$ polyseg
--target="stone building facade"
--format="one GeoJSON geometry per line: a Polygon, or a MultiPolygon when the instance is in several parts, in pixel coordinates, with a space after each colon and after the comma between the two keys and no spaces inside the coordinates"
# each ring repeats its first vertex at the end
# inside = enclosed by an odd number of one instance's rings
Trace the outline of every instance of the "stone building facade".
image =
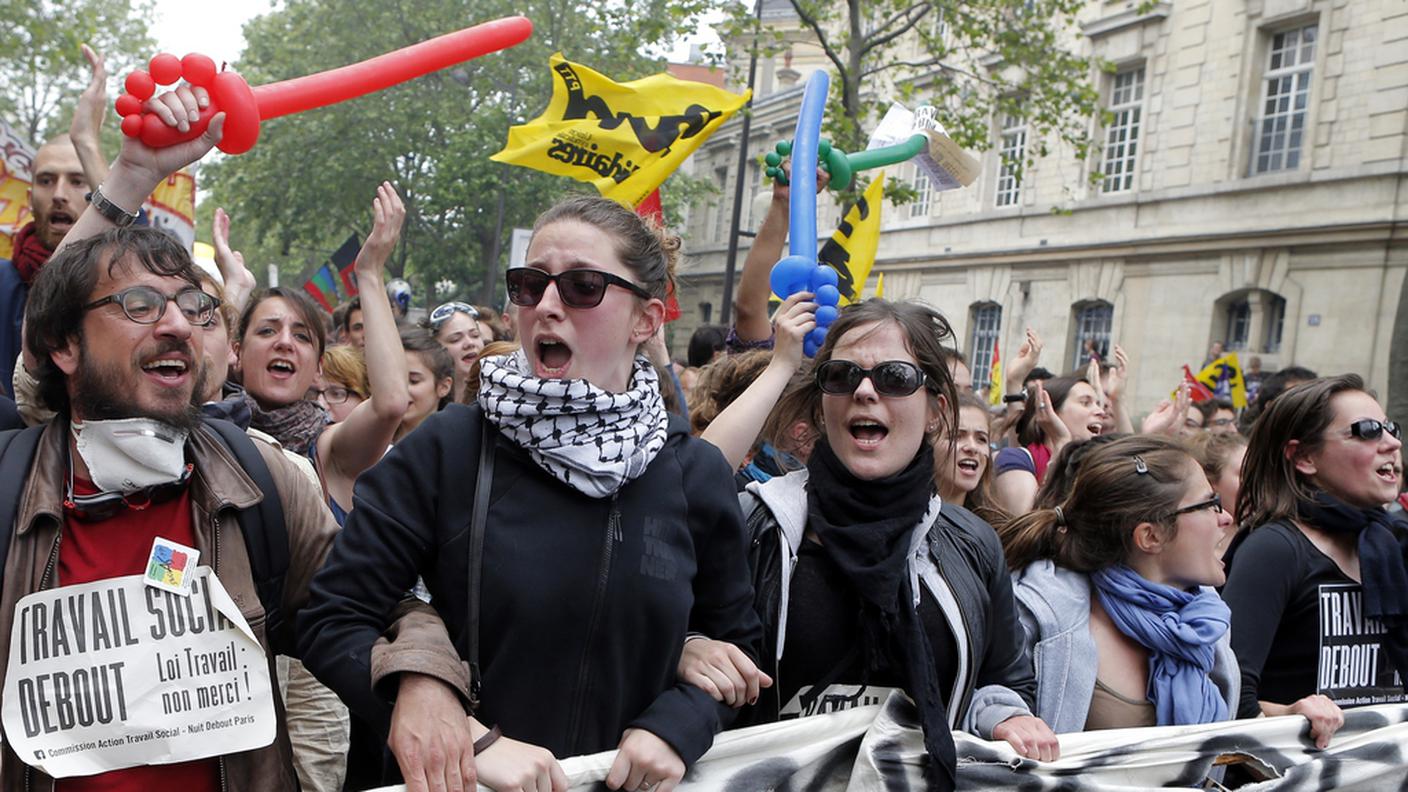
{"type": "MultiPolygon", "coordinates": [[[[1014,179],[997,152],[1031,145],[1020,121],[993,119],[994,148],[982,155],[982,176],[967,189],[933,194],[920,179],[921,201],[897,208],[886,204],[876,271],[885,273],[885,297],[922,299],[944,310],[981,383],[995,341],[1009,358],[1030,325],[1046,339],[1043,365],[1055,371],[1074,367],[1088,341],[1103,350],[1119,342],[1135,362],[1130,396],[1135,413],[1146,413],[1178,383],[1184,363],[1197,370],[1213,341],[1262,360],[1264,371],[1297,364],[1324,374],[1358,371],[1383,395],[1389,390],[1389,349],[1408,262],[1408,9],[1403,0],[1171,0],[1143,10],[1133,1],[1090,0],[1082,18],[1080,46],[1114,64],[1117,71],[1096,76],[1114,123],[1093,130],[1102,145],[1089,164],[1058,148],[1014,179]],[[1092,167],[1107,177],[1091,185],[1092,167]]],[[[740,123],[734,118],[695,155],[694,172],[718,182],[722,198],[690,210],[682,320],[675,337],[681,350],[692,326],[719,318],[740,123]]],[[[800,35],[789,58],[763,59],[755,104],[751,149],[760,157],[775,141],[791,136],[804,80],[822,61],[800,35]]],[[[755,160],[749,167],[743,230],[756,228],[769,197],[755,160]]],[[[768,0],[769,23],[788,25],[786,0],[768,0]]],[[[817,225],[827,235],[839,219],[837,207],[826,205],[817,225]]],[[[889,175],[915,180],[912,167],[889,175]]],[[[750,239],[743,238],[737,266],[741,267],[750,239]]]]}

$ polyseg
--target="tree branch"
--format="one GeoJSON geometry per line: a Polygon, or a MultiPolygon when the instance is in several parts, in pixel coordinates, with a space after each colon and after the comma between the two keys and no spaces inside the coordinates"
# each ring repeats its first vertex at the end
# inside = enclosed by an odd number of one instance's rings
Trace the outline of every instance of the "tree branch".
{"type": "Polygon", "coordinates": [[[925,61],[914,62],[908,61],[897,61],[889,62],[863,72],[860,76],[862,80],[891,68],[902,67],[921,69],[936,65],[939,71],[963,75],[974,80],[990,85],[997,86],[1001,84],[997,81],[984,77],[973,72],[946,64],[939,58],[935,58],[925,61]]]}
{"type": "Polygon", "coordinates": [[[838,70],[838,74],[844,82],[849,71],[827,38],[823,28],[816,19],[802,8],[801,0],[790,0],[793,7],[801,19],[817,36],[824,53],[838,70]]]}
{"type": "MultiPolygon", "coordinates": [[[[907,14],[915,8],[919,8],[919,13],[905,22],[902,26],[886,34],[869,38],[861,48],[861,56],[863,57],[870,52],[886,45],[901,35],[910,30],[926,15],[929,9],[928,4],[917,4],[900,13],[907,14]]],[[[877,31],[893,23],[894,18],[880,27],[877,31]]]]}

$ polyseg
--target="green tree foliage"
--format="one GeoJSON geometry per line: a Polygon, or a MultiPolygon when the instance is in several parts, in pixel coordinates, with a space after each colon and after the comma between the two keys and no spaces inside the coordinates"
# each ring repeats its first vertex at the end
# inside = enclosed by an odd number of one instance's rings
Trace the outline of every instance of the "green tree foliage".
{"type": "Polygon", "coordinates": [[[313,261],[321,261],[353,231],[366,235],[375,185],[390,179],[407,203],[407,221],[400,248],[388,265],[388,275],[412,279],[418,304],[431,298],[431,284],[445,278],[461,285],[455,296],[488,300],[494,270],[485,265],[506,258],[510,229],[528,226],[554,199],[571,191],[592,191],[591,186],[488,160],[503,144],[509,127],[541,113],[551,95],[547,59],[555,51],[620,80],[633,79],[661,70],[661,63],[641,54],[644,48],[666,43],[676,31],[691,30],[705,0],[652,0],[628,4],[599,4],[558,0],[384,0],[375,4],[350,0],[291,0],[272,13],[249,22],[245,29],[247,47],[238,66],[252,86],[303,75],[358,61],[493,18],[522,13],[534,22],[536,32],[525,44],[347,103],[266,122],[254,150],[206,166],[200,175],[211,196],[203,204],[223,205],[232,214],[234,240],[258,274],[273,260],[291,277],[313,261]]]}
{"type": "MultiPolygon", "coordinates": [[[[148,31],[152,13],[150,0],[0,0],[0,84],[0,115],[36,147],[57,133],[67,131],[77,97],[89,81],[90,71],[79,47],[86,42],[105,55],[109,74],[119,76],[156,53],[148,31]]],[[[116,126],[110,130],[115,144],[116,126]]]]}
{"type": "MultiPolygon", "coordinates": [[[[948,134],[963,147],[982,151],[993,145],[995,119],[1012,112],[1028,120],[1029,132],[1025,166],[1046,155],[1050,144],[1057,140],[1071,146],[1082,159],[1091,145],[1090,120],[1098,111],[1098,94],[1092,83],[1097,64],[1071,51],[1080,34],[1075,19],[1085,0],[788,0],[800,20],[792,25],[775,23],[758,28],[750,6],[736,8],[722,30],[725,40],[745,48],[756,39],[761,53],[775,54],[801,41],[821,48],[833,77],[823,133],[844,150],[861,151],[892,96],[910,105],[934,105],[948,134]]],[[[901,201],[913,195],[895,180],[895,197],[901,201]]],[[[850,203],[857,193],[843,193],[850,203]]]]}

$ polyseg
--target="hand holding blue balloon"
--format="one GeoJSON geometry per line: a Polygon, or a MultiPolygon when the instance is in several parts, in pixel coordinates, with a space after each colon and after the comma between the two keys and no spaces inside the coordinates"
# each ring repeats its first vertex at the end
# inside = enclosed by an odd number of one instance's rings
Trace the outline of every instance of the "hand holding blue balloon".
{"type": "MultiPolygon", "coordinates": [[[[824,341],[827,329],[837,316],[840,294],[838,273],[830,267],[819,265],[817,260],[816,197],[816,167],[819,157],[819,132],[829,86],[829,77],[825,71],[817,70],[809,79],[804,92],[791,154],[793,158],[793,183],[789,201],[789,255],[780,260],[771,271],[770,284],[774,293],[784,300],[796,292],[811,291],[818,306],[816,313],[816,326],[808,335],[804,343],[804,353],[809,357],[813,356],[824,341]]],[[[831,170],[833,182],[839,175],[831,170]]]]}

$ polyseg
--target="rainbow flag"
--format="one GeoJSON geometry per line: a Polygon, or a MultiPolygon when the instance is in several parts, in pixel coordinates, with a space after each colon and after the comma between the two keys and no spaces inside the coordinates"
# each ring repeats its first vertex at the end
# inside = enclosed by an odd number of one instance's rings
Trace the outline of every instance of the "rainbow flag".
{"type": "Polygon", "coordinates": [[[310,296],[326,310],[332,311],[338,296],[336,288],[336,283],[330,264],[323,264],[303,286],[310,296]]]}

